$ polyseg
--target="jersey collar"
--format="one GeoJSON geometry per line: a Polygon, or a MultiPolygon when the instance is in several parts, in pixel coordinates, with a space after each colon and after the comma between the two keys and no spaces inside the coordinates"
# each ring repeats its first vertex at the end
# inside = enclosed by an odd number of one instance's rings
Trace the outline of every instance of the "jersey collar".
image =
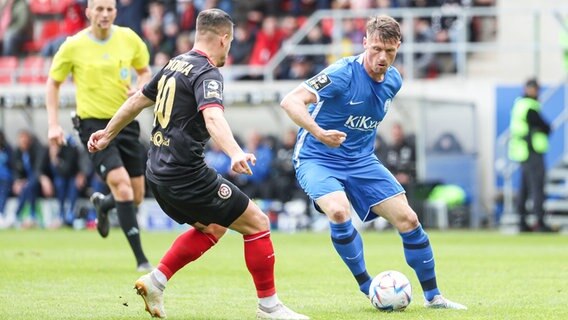
{"type": "Polygon", "coordinates": [[[212,66],[216,67],[216,66],[210,58],[206,53],[200,50],[196,49],[192,49],[191,51],[203,56],[207,59],[212,66]]]}

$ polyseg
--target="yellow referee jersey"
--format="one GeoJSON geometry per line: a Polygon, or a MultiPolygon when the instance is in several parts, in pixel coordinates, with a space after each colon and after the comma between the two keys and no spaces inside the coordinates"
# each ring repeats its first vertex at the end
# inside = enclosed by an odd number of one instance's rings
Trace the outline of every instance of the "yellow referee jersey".
{"type": "Polygon", "coordinates": [[[132,68],[141,69],[149,66],[149,53],[144,41],[133,31],[127,27],[113,26],[111,36],[105,41],[97,40],[86,28],[75,35],[67,38],[54,57],[49,74],[55,81],[62,82],[71,72],[76,88],[76,110],[79,117],[83,119],[91,118],[102,119],[110,119],[126,99],[128,89],[131,83],[131,76],[132,68]]]}

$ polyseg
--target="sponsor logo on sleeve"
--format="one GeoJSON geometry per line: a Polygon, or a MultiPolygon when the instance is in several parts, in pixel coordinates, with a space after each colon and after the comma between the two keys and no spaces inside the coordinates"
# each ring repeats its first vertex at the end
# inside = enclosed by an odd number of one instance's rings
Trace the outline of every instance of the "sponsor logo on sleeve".
{"type": "Polygon", "coordinates": [[[220,81],[216,80],[210,80],[212,79],[208,80],[204,80],[203,84],[204,92],[204,98],[207,99],[215,98],[218,99],[222,99],[222,85],[220,81]]]}
{"type": "Polygon", "coordinates": [[[328,75],[322,73],[308,80],[307,81],[308,86],[309,86],[317,91],[321,90],[327,86],[332,83],[332,82],[328,75]]]}

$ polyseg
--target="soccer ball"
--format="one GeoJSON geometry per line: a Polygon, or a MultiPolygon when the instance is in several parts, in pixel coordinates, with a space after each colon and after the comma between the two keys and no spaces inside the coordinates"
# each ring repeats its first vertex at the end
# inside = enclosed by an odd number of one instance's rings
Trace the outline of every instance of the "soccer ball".
{"type": "Polygon", "coordinates": [[[381,311],[402,311],[410,304],[412,297],[412,291],[410,282],[405,275],[397,271],[389,270],[378,274],[371,282],[369,293],[370,303],[376,308],[381,311]]]}

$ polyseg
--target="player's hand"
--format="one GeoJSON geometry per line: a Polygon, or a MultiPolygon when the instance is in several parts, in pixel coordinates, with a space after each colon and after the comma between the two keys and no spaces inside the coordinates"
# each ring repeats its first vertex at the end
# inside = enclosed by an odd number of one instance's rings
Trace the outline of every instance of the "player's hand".
{"type": "Polygon", "coordinates": [[[48,142],[55,145],[60,146],[64,144],[65,144],[65,139],[64,132],[61,126],[57,125],[57,126],[50,127],[48,130],[48,142]]]}
{"type": "Polygon", "coordinates": [[[105,130],[99,130],[91,134],[91,135],[87,144],[88,151],[92,153],[103,150],[104,149],[108,146],[111,140],[109,139],[107,134],[105,130]]]}
{"type": "Polygon", "coordinates": [[[319,141],[330,147],[335,148],[339,147],[345,140],[347,135],[345,134],[347,133],[337,130],[325,130],[317,137],[319,141]]]}
{"type": "Polygon", "coordinates": [[[127,96],[130,97],[134,95],[138,90],[138,89],[134,87],[130,87],[130,85],[127,90],[127,96]]]}
{"type": "Polygon", "coordinates": [[[249,161],[253,166],[256,164],[256,157],[251,153],[243,153],[236,155],[231,158],[231,169],[235,172],[241,174],[252,175],[252,171],[249,165],[249,161]]]}

